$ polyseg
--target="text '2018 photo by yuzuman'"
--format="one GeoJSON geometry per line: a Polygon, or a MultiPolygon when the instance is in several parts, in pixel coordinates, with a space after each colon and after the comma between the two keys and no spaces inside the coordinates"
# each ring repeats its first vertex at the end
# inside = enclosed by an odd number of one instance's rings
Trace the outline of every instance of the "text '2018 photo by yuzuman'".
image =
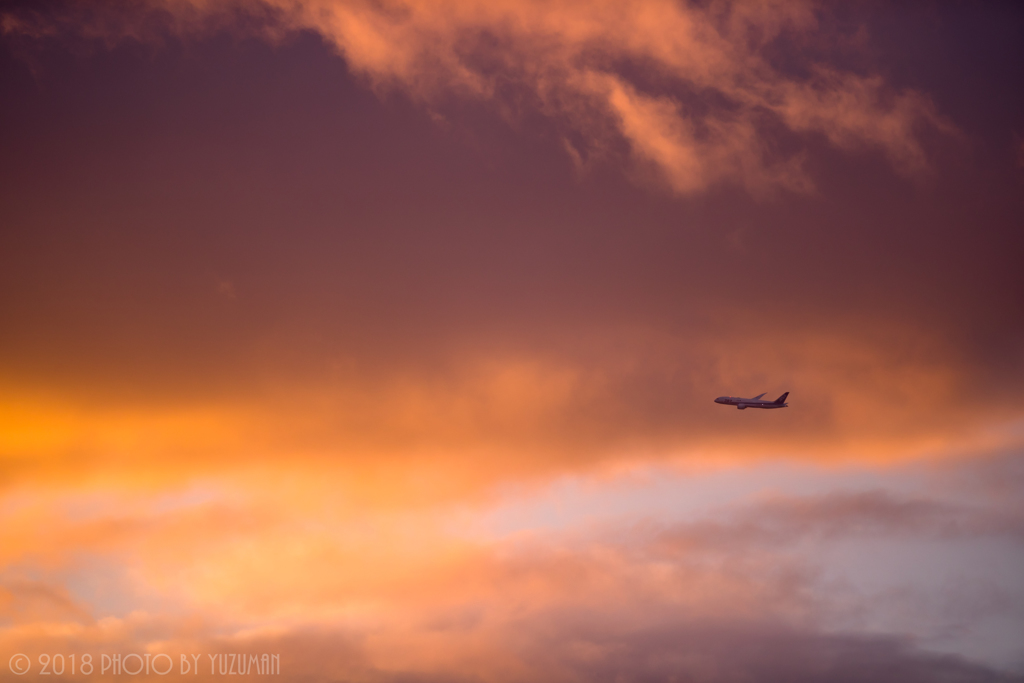
{"type": "Polygon", "coordinates": [[[0,683],[257,680],[322,683],[1024,683],[1024,3],[998,0],[9,0],[0,3],[0,683]]]}

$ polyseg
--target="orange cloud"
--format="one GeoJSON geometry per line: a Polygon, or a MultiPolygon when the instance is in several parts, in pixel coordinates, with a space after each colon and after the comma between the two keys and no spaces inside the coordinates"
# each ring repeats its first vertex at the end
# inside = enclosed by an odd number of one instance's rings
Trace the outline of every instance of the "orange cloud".
{"type": "MultiPolygon", "coordinates": [[[[788,45],[796,52],[819,29],[820,4],[811,0],[769,0],[754,3],[720,0],[702,5],[660,0],[626,3],[606,1],[460,0],[439,3],[420,0],[261,0],[257,4],[226,0],[150,0],[147,11],[71,4],[63,28],[88,36],[145,38],[160,34],[157,26],[184,34],[212,30],[258,30],[275,41],[295,31],[315,31],[344,57],[350,68],[383,89],[398,88],[435,107],[451,96],[494,102],[506,113],[529,107],[560,123],[566,136],[583,140],[583,149],[566,142],[575,159],[625,145],[633,162],[651,169],[674,193],[691,194],[721,183],[735,183],[759,195],[780,188],[807,192],[814,184],[802,168],[802,152],[769,132],[774,126],[798,135],[817,134],[843,149],[877,149],[903,174],[919,174],[929,163],[918,132],[923,125],[949,133],[953,130],[922,93],[891,89],[879,76],[861,76],[814,62],[800,65],[811,74],[800,77],[774,66],[770,53],[788,45]],[[628,75],[638,70],[645,74],[643,79],[628,75]]],[[[60,32],[59,20],[12,13],[3,18],[5,33],[44,36],[60,32]]]]}
{"type": "Polygon", "coordinates": [[[629,458],[739,459],[750,463],[781,456],[814,460],[897,461],[970,449],[988,450],[1016,443],[1013,433],[999,430],[1020,417],[1012,405],[976,397],[972,367],[926,331],[875,326],[852,332],[847,329],[788,330],[759,337],[702,333],[687,337],[649,331],[595,331],[587,344],[561,348],[502,350],[486,344],[454,349],[451,356],[367,371],[341,368],[326,378],[293,377],[274,370],[267,379],[274,391],[249,396],[243,388],[220,399],[133,405],[67,392],[58,400],[8,386],[0,426],[4,471],[9,485],[38,478],[155,487],[227,471],[263,474],[282,460],[335,475],[338,494],[364,501],[439,500],[478,492],[507,477],[537,476],[629,458]],[[711,402],[719,394],[751,394],[790,391],[791,409],[760,415],[738,413],[711,402]]]}
{"type": "MultiPolygon", "coordinates": [[[[393,676],[481,677],[490,680],[593,680],[593,671],[642,671],[645,663],[617,659],[625,654],[662,663],[665,672],[688,672],[693,680],[716,680],[699,663],[763,670],[767,661],[725,658],[716,649],[741,651],[767,639],[785,644],[820,667],[831,647],[853,648],[860,637],[828,627],[850,590],[824,579],[814,563],[806,564],[807,544],[872,537],[948,542],[980,538],[1020,539],[1020,507],[959,505],[876,492],[773,498],[733,506],[690,522],[652,522],[631,518],[616,524],[470,540],[451,527],[451,511],[439,508],[398,513],[335,510],[327,491],[317,491],[311,475],[307,495],[320,508],[314,513],[290,499],[274,500],[275,477],[250,488],[214,492],[218,505],[236,507],[233,516],[208,515],[209,503],[180,500],[178,508],[139,496],[93,510],[93,521],[52,517],[33,530],[67,555],[57,570],[20,559],[43,577],[19,578],[6,557],[0,580],[0,645],[7,653],[73,652],[170,653],[177,665],[181,653],[201,653],[206,674],[212,653],[279,653],[285,680],[332,674],[365,680],[388,680],[393,676]],[[143,520],[114,543],[86,541],[92,521],[110,522],[143,520]],[[82,589],[106,577],[137,605],[126,613],[111,606],[110,595],[82,589]],[[70,572],[77,591],[96,594],[91,605],[70,594],[60,578],[70,572]]],[[[940,666],[909,647],[894,659],[940,666]]],[[[870,665],[863,651],[854,663],[839,656],[829,667],[870,665]]],[[[875,644],[891,637],[875,633],[875,644]]]]}

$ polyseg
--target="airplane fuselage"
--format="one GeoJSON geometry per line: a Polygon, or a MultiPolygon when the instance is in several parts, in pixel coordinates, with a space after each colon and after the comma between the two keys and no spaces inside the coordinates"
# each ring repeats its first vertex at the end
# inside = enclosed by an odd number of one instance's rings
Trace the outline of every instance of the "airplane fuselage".
{"type": "Polygon", "coordinates": [[[725,396],[719,397],[715,399],[716,403],[727,405],[734,405],[741,410],[748,408],[769,409],[786,408],[789,404],[785,402],[789,392],[787,392],[774,401],[764,400],[759,397],[751,398],[745,398],[725,396]]]}

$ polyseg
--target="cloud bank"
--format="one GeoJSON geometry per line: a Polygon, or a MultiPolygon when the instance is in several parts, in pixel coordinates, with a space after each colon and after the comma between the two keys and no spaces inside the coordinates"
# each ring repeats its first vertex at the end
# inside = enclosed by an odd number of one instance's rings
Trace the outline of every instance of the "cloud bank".
{"type": "MultiPolygon", "coordinates": [[[[318,491],[312,474],[289,495],[264,480],[246,487],[237,480],[208,481],[203,488],[147,496],[131,490],[57,492],[46,506],[41,488],[33,497],[6,495],[5,506],[21,532],[5,526],[0,581],[0,645],[6,652],[125,653],[202,653],[202,681],[210,665],[207,654],[278,652],[284,681],[329,678],[363,681],[592,681],[685,679],[695,681],[1019,681],[1017,636],[1024,625],[1024,586],[1011,564],[998,568],[998,560],[1019,557],[1024,539],[1019,496],[999,500],[992,483],[960,486],[961,503],[949,499],[929,473],[916,492],[898,492],[898,478],[888,472],[875,487],[803,495],[763,491],[753,498],[717,491],[714,505],[699,505],[683,519],[664,514],[656,521],[634,513],[595,522],[586,509],[574,509],[576,518],[547,529],[527,521],[512,533],[480,532],[473,521],[499,511],[502,502],[459,508],[426,508],[389,514],[340,505],[328,487],[318,491]],[[873,543],[896,543],[908,552],[873,555],[873,543]],[[881,583],[872,582],[872,565],[891,568],[881,583]],[[868,563],[844,560],[843,548],[868,563]],[[981,562],[962,561],[972,551],[981,562]]],[[[674,480],[673,499],[721,486],[714,476],[659,473],[674,480]]],[[[939,478],[962,483],[986,468],[1019,469],[1019,458],[983,463],[962,463],[939,478]]],[[[590,481],[598,503],[609,504],[615,479],[590,481]]],[[[765,473],[745,473],[743,482],[758,491],[765,473]]],[[[786,478],[775,482],[793,491],[807,485],[786,478]]]]}

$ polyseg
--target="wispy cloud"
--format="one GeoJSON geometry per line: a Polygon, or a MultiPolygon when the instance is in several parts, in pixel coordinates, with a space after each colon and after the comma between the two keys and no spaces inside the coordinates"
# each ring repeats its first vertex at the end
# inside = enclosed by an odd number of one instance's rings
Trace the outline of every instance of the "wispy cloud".
{"type": "Polygon", "coordinates": [[[753,3],[722,0],[701,4],[654,0],[636,3],[563,1],[464,0],[440,3],[417,0],[262,0],[250,4],[228,0],[150,0],[140,5],[66,3],[51,11],[9,12],[2,17],[5,33],[39,37],[74,34],[108,41],[157,39],[169,31],[181,35],[221,30],[255,32],[276,41],[300,31],[314,31],[343,56],[350,68],[380,89],[398,89],[435,109],[451,98],[488,102],[509,117],[538,112],[552,121],[576,161],[620,151],[674,192],[688,195],[721,183],[739,184],[757,195],[783,188],[801,193],[814,187],[802,164],[808,143],[816,136],[843,150],[873,149],[882,152],[900,173],[917,176],[929,166],[921,129],[953,130],[924,93],[891,87],[878,75],[856,73],[830,65],[821,50],[810,50],[827,6],[811,0],[768,0],[753,3]]]}

